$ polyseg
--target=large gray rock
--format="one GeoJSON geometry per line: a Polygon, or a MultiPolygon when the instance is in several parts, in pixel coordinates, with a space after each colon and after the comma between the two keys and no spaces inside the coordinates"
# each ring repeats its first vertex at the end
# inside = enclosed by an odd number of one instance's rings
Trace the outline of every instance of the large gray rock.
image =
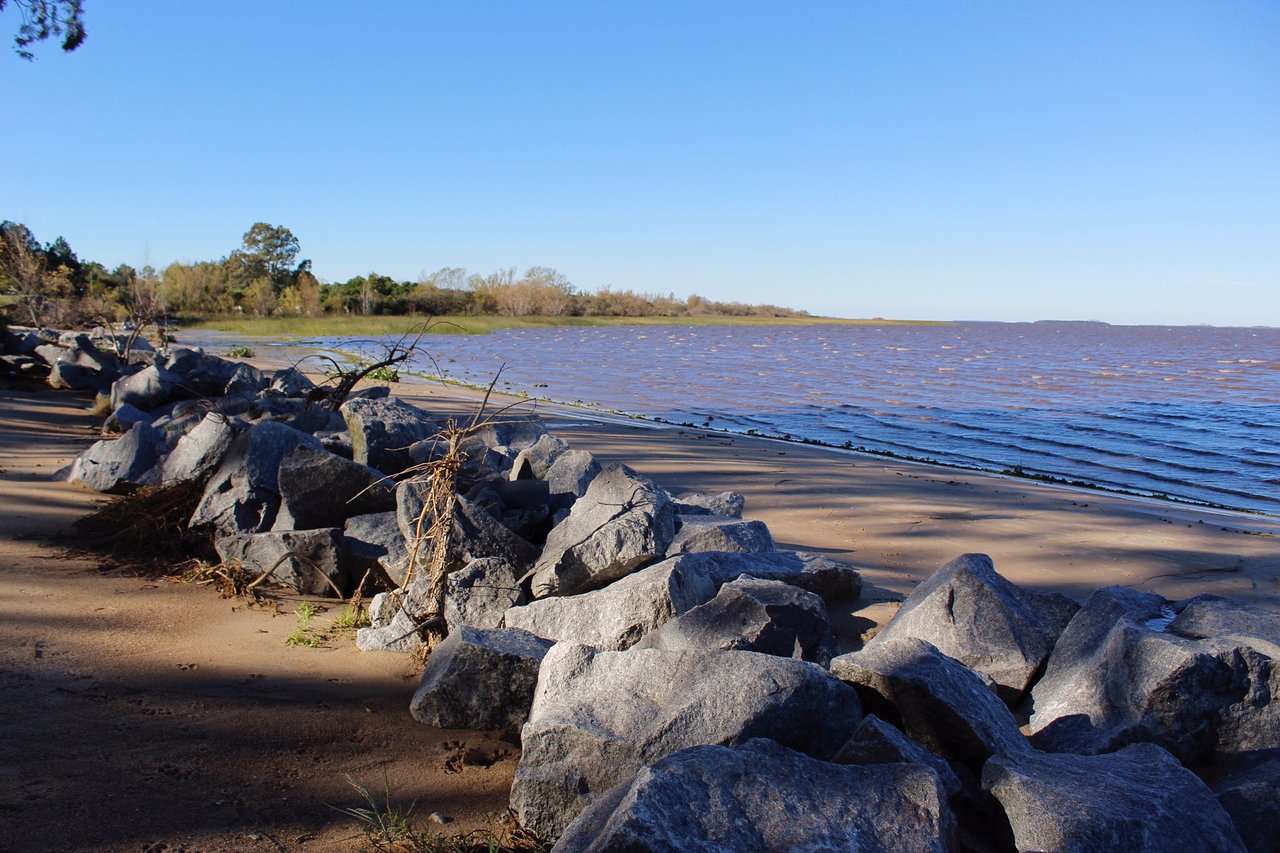
{"type": "Polygon", "coordinates": [[[907,763],[916,764],[930,768],[938,778],[940,785],[948,798],[955,796],[961,792],[962,786],[961,780],[947,762],[873,714],[867,714],[849,739],[833,757],[832,762],[838,764],[875,765],[907,763]]]}
{"type": "Polygon", "coordinates": [[[290,367],[277,370],[272,376],[269,387],[289,397],[304,397],[316,387],[314,382],[304,374],[295,368],[290,367]]]}
{"type": "Polygon", "coordinates": [[[219,466],[230,450],[237,434],[232,420],[217,412],[207,412],[196,426],[180,438],[164,462],[161,472],[162,479],[166,482],[201,480],[208,476],[219,466]]]}
{"type": "Polygon", "coordinates": [[[514,455],[538,442],[548,433],[545,424],[541,418],[535,415],[523,415],[512,412],[506,412],[487,419],[473,433],[485,446],[502,451],[504,455],[508,453],[514,455]]]}
{"type": "Polygon", "coordinates": [[[268,386],[268,381],[262,372],[252,365],[242,363],[237,365],[228,380],[223,392],[226,395],[254,396],[268,386]]]}
{"type": "Polygon", "coordinates": [[[447,576],[444,609],[444,617],[449,631],[465,626],[487,629],[501,627],[506,611],[523,603],[523,593],[519,584],[519,574],[509,562],[500,558],[481,558],[473,561],[447,576]]]}
{"type": "Polygon", "coordinates": [[[407,447],[440,432],[441,427],[423,411],[397,398],[374,399],[356,398],[345,401],[340,408],[350,434],[354,461],[368,465],[388,475],[397,475],[413,464],[407,447]]]}
{"type": "Polygon", "coordinates": [[[343,550],[353,578],[363,578],[366,572],[372,572],[375,577],[402,578],[408,555],[393,511],[352,516],[345,521],[343,529],[343,550]]]}
{"type": "Polygon", "coordinates": [[[766,580],[776,580],[791,584],[819,595],[825,599],[856,599],[860,594],[862,582],[860,574],[850,566],[817,554],[787,551],[764,552],[701,552],[682,555],[678,558],[683,564],[700,566],[710,576],[717,587],[743,576],[766,580]]]}
{"type": "Polygon", "coordinates": [[[421,682],[410,703],[410,714],[420,723],[441,728],[496,730],[507,736],[517,735],[528,716],[538,678],[539,667],[552,643],[518,629],[479,629],[463,625],[454,630],[432,651],[423,672],[421,682]]]}
{"type": "Polygon", "coordinates": [[[101,431],[104,437],[117,436],[126,433],[136,423],[144,422],[151,424],[154,416],[129,404],[125,404],[110,414],[104,421],[101,431]]]}
{"type": "Polygon", "coordinates": [[[511,480],[528,479],[545,480],[552,465],[560,456],[569,450],[568,444],[557,436],[547,433],[542,435],[532,444],[520,450],[513,461],[510,477],[511,480]]]}
{"type": "Polygon", "coordinates": [[[1274,853],[1280,846],[1276,831],[1280,824],[1280,755],[1244,771],[1235,773],[1215,784],[1213,789],[1219,803],[1231,818],[1246,848],[1251,853],[1274,853]]]}
{"type": "Polygon", "coordinates": [[[1035,707],[1029,723],[1038,745],[1055,752],[1102,753],[1142,740],[1160,744],[1186,763],[1217,761],[1280,745],[1280,703],[1271,701],[1280,691],[1280,671],[1270,653],[1275,651],[1274,616],[1259,613],[1250,617],[1250,608],[1205,595],[1180,606],[1148,593],[1114,587],[1096,591],[1064,630],[1032,695],[1035,707]]]}
{"type": "Polygon", "coordinates": [[[195,392],[186,385],[182,377],[158,365],[151,365],[136,373],[121,378],[114,382],[110,392],[112,410],[117,409],[126,403],[143,410],[151,410],[169,401],[195,396],[195,392]]]}
{"type": "MultiPolygon", "coordinates": [[[[501,521],[467,498],[460,495],[455,498],[453,523],[445,565],[446,572],[451,573],[478,559],[496,557],[508,561],[523,575],[538,557],[538,549],[503,525],[501,521]]],[[[431,530],[434,518],[429,509],[424,513],[425,502],[430,486],[428,482],[415,479],[401,482],[395,490],[397,519],[409,552],[413,554],[416,541],[431,530]]],[[[424,540],[417,548],[417,565],[424,568],[430,561],[429,543],[424,540]]]]}
{"type": "Polygon", "coordinates": [[[120,377],[119,362],[115,354],[99,350],[86,335],[80,334],[72,337],[67,348],[63,350],[52,364],[48,380],[51,387],[91,390],[101,393],[108,393],[112,384],[120,377]]]}
{"type": "Polygon", "coordinates": [[[1093,756],[1057,755],[1032,752],[993,757],[983,769],[982,784],[1000,801],[1007,815],[1019,850],[1090,853],[1117,850],[1157,853],[1199,853],[1203,851],[1244,851],[1241,839],[1228,816],[1205,785],[1164,750],[1151,744],[1136,744],[1113,754],[1093,756]]]}
{"type": "Polygon", "coordinates": [[[745,507],[745,496],[738,492],[727,491],[714,495],[709,495],[698,493],[689,493],[673,498],[679,515],[696,515],[700,514],[736,518],[741,518],[745,507]]]}
{"type": "Polygon", "coordinates": [[[321,448],[299,444],[281,460],[278,475],[281,504],[273,529],[280,530],[341,527],[347,519],[353,516],[392,511],[395,507],[394,486],[376,469],[337,456],[321,448]]]}
{"type": "Polygon", "coordinates": [[[559,505],[569,506],[574,501],[584,495],[592,482],[601,473],[602,468],[589,452],[581,450],[568,450],[558,456],[546,470],[543,479],[547,482],[552,501],[559,505]]]}
{"type": "Polygon", "coordinates": [[[210,479],[190,522],[192,527],[209,526],[224,534],[262,532],[270,529],[274,522],[280,503],[278,472],[281,460],[299,445],[320,449],[320,442],[310,435],[274,422],[261,422],[238,437],[210,479]]]}
{"type": "Polygon", "coordinates": [[[124,495],[143,485],[150,485],[159,482],[158,466],[166,449],[163,434],[146,422],[138,422],[121,438],[99,440],[78,456],[71,466],[69,481],[81,483],[96,491],[124,495]]]}
{"type": "Polygon", "coordinates": [[[222,395],[242,363],[209,354],[198,348],[170,347],[165,351],[161,360],[157,362],[166,371],[179,377],[182,385],[192,397],[196,395],[211,397],[222,395]]]}
{"type": "Polygon", "coordinates": [[[859,687],[859,694],[868,711],[894,723],[900,721],[903,732],[944,758],[965,763],[976,771],[991,754],[1015,754],[1031,750],[1011,713],[976,674],[924,641],[916,638],[904,638],[866,647],[862,651],[839,656],[831,661],[831,673],[837,677],[859,687]]]}
{"type": "Polygon", "coordinates": [[[675,556],[682,553],[705,552],[771,552],[776,550],[775,541],[763,521],[705,514],[677,516],[677,531],[667,550],[667,556],[675,556]]]}
{"type": "Polygon", "coordinates": [[[552,850],[556,853],[604,853],[712,851],[866,851],[870,853],[918,853],[956,850],[954,821],[934,774],[928,768],[901,764],[866,767],[835,767],[764,739],[751,739],[737,749],[714,745],[689,748],[663,759],[599,798],[571,824],[552,850]]]}
{"type": "Polygon", "coordinates": [[[262,573],[275,566],[272,577],[304,594],[334,596],[333,586],[345,596],[351,588],[351,581],[340,557],[342,531],[338,527],[313,530],[270,532],[226,536],[215,539],[215,547],[222,561],[236,560],[253,573],[262,573]]]}
{"type": "MultiPolygon", "coordinates": [[[[819,596],[783,582],[743,577],[725,584],[713,599],[690,609],[644,637],[637,647],[671,650],[742,650],[802,659],[825,665],[829,662],[833,645],[826,606],[819,596]]],[[[659,567],[653,567],[630,577],[635,578],[659,567]]]]}
{"type": "Polygon", "coordinates": [[[1000,697],[1012,705],[1022,696],[1078,607],[1066,597],[1025,591],[998,574],[987,554],[966,554],[950,562],[916,587],[896,613],[868,645],[910,637],[926,640],[945,654],[994,680],[1000,697]]]}
{"type": "Polygon", "coordinates": [[[520,627],[546,639],[581,643],[608,650],[628,649],[648,634],[677,616],[711,599],[715,594],[715,587],[705,573],[696,567],[684,568],[678,561],[669,560],[634,573],[602,589],[576,595],[542,599],[508,610],[504,616],[507,627],[520,627]]]}
{"type": "Polygon", "coordinates": [[[674,508],[663,490],[625,466],[615,464],[607,467],[592,481],[585,494],[575,502],[567,519],[552,529],[533,572],[532,589],[535,599],[553,595],[568,595],[602,587],[661,557],[674,536],[674,508]]]}
{"type": "Polygon", "coordinates": [[[815,757],[828,758],[847,740],[861,718],[856,692],[811,663],[748,652],[668,652],[656,650],[600,651],[592,647],[563,642],[555,645],[543,660],[530,717],[522,732],[523,750],[511,794],[511,803],[523,824],[554,835],[560,832],[590,801],[661,758],[691,746],[725,743],[735,738],[766,737],[815,757]]]}

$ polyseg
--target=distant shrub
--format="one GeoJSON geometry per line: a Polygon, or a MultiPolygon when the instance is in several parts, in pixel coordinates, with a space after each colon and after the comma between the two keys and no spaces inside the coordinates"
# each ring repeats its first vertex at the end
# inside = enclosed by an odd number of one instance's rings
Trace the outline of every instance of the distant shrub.
{"type": "Polygon", "coordinates": [[[233,358],[253,358],[256,354],[254,349],[245,345],[234,345],[227,349],[226,356],[233,358]]]}

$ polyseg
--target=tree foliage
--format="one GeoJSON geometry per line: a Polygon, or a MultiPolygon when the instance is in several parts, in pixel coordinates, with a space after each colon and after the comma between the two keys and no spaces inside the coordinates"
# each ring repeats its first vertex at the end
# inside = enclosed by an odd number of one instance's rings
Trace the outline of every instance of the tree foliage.
{"type": "Polygon", "coordinates": [[[67,52],[74,51],[85,41],[86,33],[83,18],[83,0],[0,0],[0,13],[11,5],[21,12],[22,22],[14,39],[15,49],[19,56],[29,61],[34,60],[34,54],[30,48],[34,43],[53,38],[61,39],[61,48],[67,52]]]}

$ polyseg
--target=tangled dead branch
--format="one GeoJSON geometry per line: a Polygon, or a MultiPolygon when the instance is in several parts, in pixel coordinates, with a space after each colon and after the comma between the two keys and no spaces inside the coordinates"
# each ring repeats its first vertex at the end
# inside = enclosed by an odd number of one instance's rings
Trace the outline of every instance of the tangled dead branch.
{"type": "Polygon", "coordinates": [[[186,525],[203,493],[203,485],[195,481],[184,481],[161,486],[144,487],[131,494],[111,500],[95,512],[75,522],[69,544],[73,548],[104,556],[115,566],[147,576],[165,576],[173,574],[175,566],[194,559],[216,560],[210,537],[191,529],[186,525]]]}

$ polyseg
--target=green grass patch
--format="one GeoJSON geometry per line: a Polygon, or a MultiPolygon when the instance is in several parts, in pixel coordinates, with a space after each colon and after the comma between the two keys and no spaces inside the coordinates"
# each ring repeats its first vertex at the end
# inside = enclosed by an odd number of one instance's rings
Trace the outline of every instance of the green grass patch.
{"type": "Polygon", "coordinates": [[[324,634],[316,633],[312,628],[312,623],[317,612],[316,608],[308,602],[302,602],[294,611],[297,618],[295,630],[285,640],[286,645],[294,647],[299,646],[313,648],[318,646],[326,638],[324,634]]]}
{"type": "MultiPolygon", "coordinates": [[[[486,334],[498,329],[579,326],[784,326],[846,325],[946,325],[940,321],[925,321],[804,317],[783,318],[715,316],[665,317],[511,317],[486,315],[432,318],[429,331],[434,334],[486,334]]],[[[251,336],[274,337],[334,337],[346,335],[380,336],[410,334],[423,330],[428,320],[421,317],[399,316],[330,315],[316,318],[293,317],[208,319],[190,323],[188,328],[213,330],[251,336]]]]}

